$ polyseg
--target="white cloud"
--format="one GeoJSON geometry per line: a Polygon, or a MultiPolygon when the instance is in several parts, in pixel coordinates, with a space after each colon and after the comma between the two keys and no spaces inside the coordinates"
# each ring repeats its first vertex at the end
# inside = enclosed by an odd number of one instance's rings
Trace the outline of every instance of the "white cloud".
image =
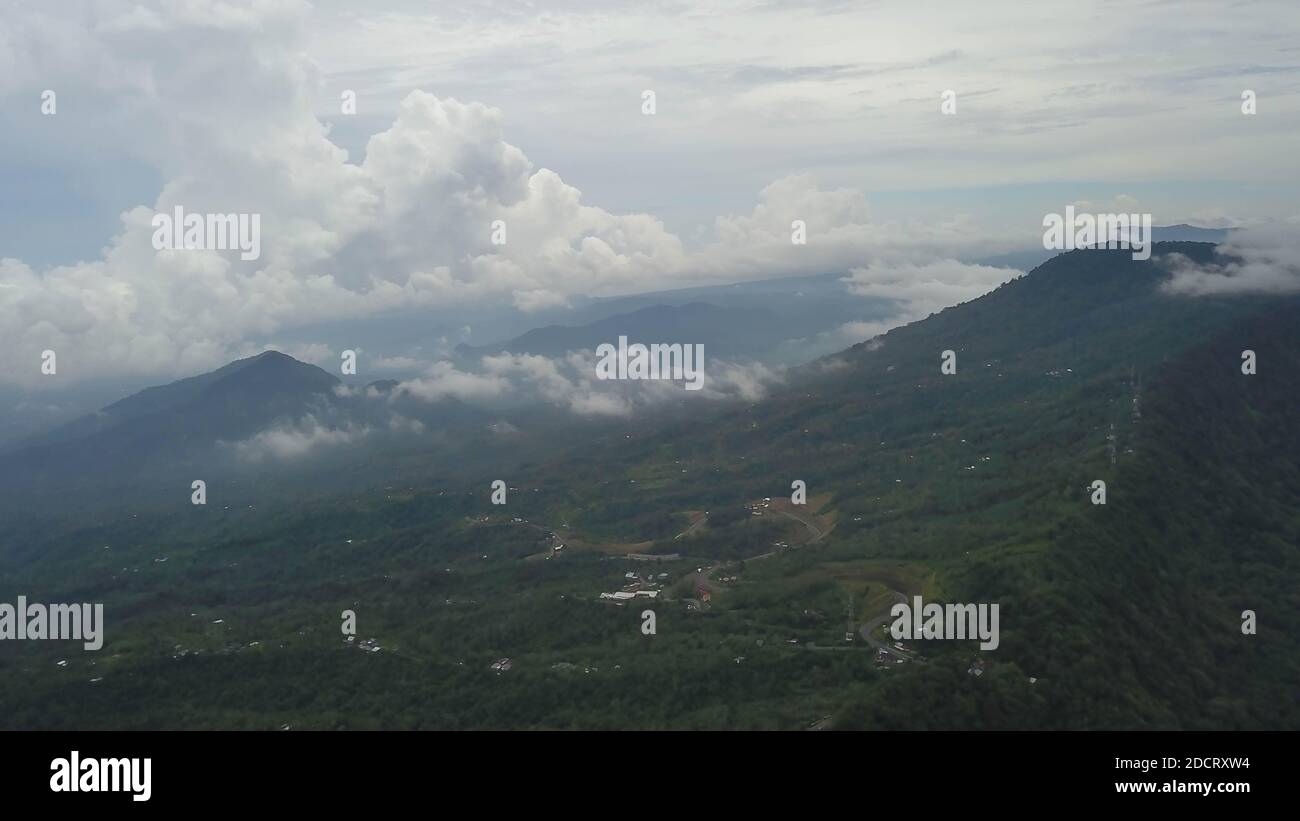
{"type": "Polygon", "coordinates": [[[913,263],[872,265],[853,269],[844,280],[850,292],[859,296],[894,300],[900,306],[897,315],[885,321],[854,323],[851,332],[869,337],[925,317],[944,308],[974,299],[1023,273],[1019,270],[965,263],[950,259],[942,259],[922,264],[913,263]]]}
{"type": "Polygon", "coordinates": [[[258,462],[269,460],[290,460],[300,458],[321,449],[345,446],[361,441],[369,435],[369,429],[362,427],[349,427],[341,428],[324,426],[312,416],[307,416],[292,425],[281,426],[262,431],[249,439],[227,444],[241,461],[258,462]]]}
{"type": "MultiPolygon", "coordinates": [[[[128,374],[187,375],[222,364],[291,328],[383,314],[401,308],[509,305],[527,313],[568,304],[579,293],[597,296],[801,273],[851,270],[857,293],[896,292],[909,318],[979,294],[1006,275],[957,268],[952,257],[1008,251],[960,214],[947,219],[873,219],[864,185],[901,186],[900,173],[923,175],[922,185],[941,186],[987,181],[988,168],[1004,169],[1007,181],[1057,178],[1096,159],[1120,177],[1151,171],[1153,162],[1218,167],[1224,173],[1282,175],[1294,151],[1271,152],[1293,107],[1288,97],[1269,98],[1273,119],[1250,118],[1259,135],[1248,162],[1224,171],[1208,144],[1179,149],[1201,131],[1137,101],[1125,110],[1124,134],[1079,135],[1072,122],[1088,113],[1118,130],[1106,84],[1127,72],[1097,57],[1086,68],[1100,77],[1054,97],[1078,62],[1044,54],[1027,25],[997,28],[999,36],[1030,56],[995,70],[972,63],[968,51],[991,34],[980,24],[978,37],[962,26],[985,14],[968,10],[945,22],[947,50],[905,8],[873,18],[835,6],[835,29],[846,34],[827,45],[820,33],[828,19],[816,10],[703,8],[683,30],[635,5],[569,3],[550,14],[490,5],[432,11],[402,4],[387,16],[359,18],[351,5],[296,0],[67,0],[56,13],[23,5],[0,20],[0,112],[30,111],[42,88],[58,88],[61,108],[53,118],[3,116],[7,140],[77,164],[122,157],[148,167],[163,181],[155,198],[121,213],[121,226],[99,257],[41,270],[16,258],[0,260],[0,335],[15,363],[37,363],[44,349],[59,353],[61,379],[128,374]],[[588,203],[584,193],[507,140],[507,111],[445,93],[451,77],[478,77],[475,97],[502,96],[530,116],[544,108],[552,123],[563,86],[564,119],[596,132],[613,153],[604,154],[606,175],[582,172],[607,194],[662,176],[666,156],[642,154],[660,143],[674,151],[702,142],[720,164],[735,154],[713,140],[727,133],[748,152],[802,157],[726,179],[732,190],[759,190],[757,203],[714,220],[712,234],[691,246],[647,213],[618,213],[588,203]],[[154,252],[150,219],[155,211],[257,212],[262,218],[262,258],[212,251],[154,252]],[[363,101],[371,125],[364,158],[358,163],[335,140],[339,69],[387,68],[363,101]],[[959,116],[937,121],[935,92],[964,75],[959,116]],[[651,83],[662,92],[655,119],[615,95],[651,83]],[[555,44],[577,44],[556,83],[555,44]],[[1121,139],[1158,124],[1170,141],[1121,139]],[[807,222],[808,245],[790,243],[792,220],[807,222]],[[505,246],[491,244],[491,222],[501,220],[508,230],[505,246]],[[869,32],[875,43],[871,61],[850,32],[869,32]],[[1050,130],[1030,157],[1024,143],[1035,131],[1050,130]],[[989,154],[952,153],[953,146],[989,145],[989,154]],[[856,185],[821,186],[816,179],[853,179],[856,185]],[[1109,162],[1115,145],[1128,146],[1123,162],[1109,162]]],[[[410,389],[444,395],[498,390],[497,383],[435,373],[410,389]]],[[[1115,28],[1089,25],[1090,13],[1068,4],[1034,12],[1037,20],[1067,15],[1088,36],[1116,37],[1115,28]]],[[[1160,77],[1163,91],[1201,83],[1184,54],[1160,77]]],[[[510,128],[518,140],[556,157],[555,138],[547,129],[510,128]]],[[[1259,21],[1236,19],[1238,41],[1250,45],[1264,30],[1259,21]]],[[[0,380],[29,382],[41,378],[36,365],[5,370],[0,380]]],[[[714,186],[720,181],[683,172],[694,186],[714,186]]],[[[303,350],[313,359],[332,346],[316,341],[303,350]]]]}
{"type": "Polygon", "coordinates": [[[462,371],[447,363],[439,363],[424,377],[400,383],[392,396],[410,396],[430,402],[452,397],[490,407],[499,402],[548,404],[579,416],[629,416],[667,404],[687,401],[734,400],[756,401],[783,380],[783,372],[755,363],[739,363],[705,358],[702,389],[687,391],[682,380],[603,380],[596,377],[596,355],[590,350],[568,352],[564,357],[504,353],[481,358],[477,371],[462,371]]]}
{"type": "MultiPolygon", "coordinates": [[[[979,239],[969,225],[954,223],[933,229],[867,221],[865,199],[857,191],[820,189],[808,175],[782,179],[764,189],[752,214],[718,219],[715,241],[692,253],[655,218],[642,214],[617,215],[583,203],[581,192],[504,140],[501,111],[413,90],[406,94],[391,125],[370,139],[362,164],[351,164],[312,110],[323,85],[318,68],[300,53],[305,6],[294,2],[147,4],[108,1],[95,4],[68,4],[62,30],[40,17],[11,20],[8,27],[52,48],[23,54],[37,64],[2,87],[5,104],[58,76],[67,84],[65,98],[126,99],[145,140],[141,152],[167,180],[154,203],[129,209],[101,259],[38,271],[18,260],[0,261],[0,328],[19,361],[35,361],[44,348],[58,352],[66,375],[133,373],[187,374],[222,364],[249,347],[249,340],[312,323],[367,316],[402,307],[509,302],[525,312],[564,305],[573,294],[603,295],[729,279],[847,268],[872,256],[915,252],[979,239]],[[262,257],[251,262],[221,251],[154,251],[150,218],[179,205],[188,212],[259,213],[262,220],[262,257]],[[791,247],[789,222],[797,217],[809,223],[809,245],[791,247]],[[499,218],[507,228],[506,245],[492,245],[490,224],[499,218]],[[53,47],[67,38],[77,43],[76,50],[53,47]]],[[[126,145],[138,137],[123,121],[101,135],[126,145]]],[[[329,348],[315,342],[302,355],[322,362],[329,348]]]]}
{"type": "Polygon", "coordinates": [[[448,398],[470,401],[478,401],[498,398],[508,392],[511,386],[507,379],[493,374],[478,374],[461,371],[449,362],[442,361],[434,364],[424,377],[402,382],[392,391],[394,395],[407,395],[433,402],[448,398]]]}
{"type": "Polygon", "coordinates": [[[1216,247],[1214,260],[1202,265],[1180,254],[1169,255],[1164,261],[1172,276],[1163,286],[1167,292],[1192,296],[1242,294],[1265,294],[1286,295],[1300,293],[1300,217],[1293,217],[1290,221],[1240,229],[1226,242],[1216,247]]]}
{"type": "Polygon", "coordinates": [[[410,370],[414,370],[420,368],[424,363],[412,357],[400,356],[389,357],[379,356],[369,362],[370,365],[379,370],[395,371],[410,370]]]}

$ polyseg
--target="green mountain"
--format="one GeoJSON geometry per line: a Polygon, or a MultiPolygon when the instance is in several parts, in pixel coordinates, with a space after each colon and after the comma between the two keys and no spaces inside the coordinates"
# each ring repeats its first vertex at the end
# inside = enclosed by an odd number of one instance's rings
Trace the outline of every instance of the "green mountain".
{"type": "MultiPolygon", "coordinates": [[[[572,487],[562,508],[567,519],[623,542],[638,538],[625,525],[664,509],[710,508],[789,493],[792,480],[805,481],[810,496],[826,494],[837,526],[815,550],[751,573],[752,585],[780,591],[790,574],[822,572],[845,595],[869,602],[886,590],[963,602],[998,602],[1002,612],[1002,648],[988,655],[991,673],[970,682],[971,645],[936,643],[931,662],[890,671],[890,681],[845,709],[842,726],[899,727],[985,726],[1156,727],[1296,726],[1297,637],[1300,528],[1300,442],[1288,409],[1300,395],[1300,301],[1274,297],[1190,298],[1166,294],[1159,256],[1174,253],[1209,262],[1211,244],[1164,243],[1155,262],[1135,262],[1126,251],[1085,251],[1062,255],[988,295],[895,331],[819,364],[782,394],[715,419],[634,438],[625,447],[598,441],[593,454],[552,469],[572,475],[635,477],[636,485],[602,486],[601,479],[572,487]],[[1268,611],[1272,630],[1242,635],[1242,610],[1268,611]],[[1266,374],[1242,374],[1242,352],[1250,348],[1269,368],[1266,374]],[[1107,482],[1107,505],[1091,504],[1091,482],[1107,482]],[[942,352],[956,352],[957,373],[941,374],[942,352]]],[[[666,543],[662,550],[711,552],[707,535],[698,544],[666,543]]],[[[743,613],[751,606],[738,594],[735,607],[743,613]]]]}
{"type": "MultiPolygon", "coordinates": [[[[0,554],[0,588],[58,601],[104,601],[112,617],[104,656],[67,658],[66,648],[0,646],[0,723],[13,727],[776,728],[1300,728],[1300,438],[1292,409],[1300,392],[1300,299],[1256,296],[1192,298],[1165,293],[1161,258],[1173,252],[1208,262],[1213,245],[1163,242],[1146,263],[1121,250],[1065,253],[991,293],[804,367],[762,402],[592,428],[561,457],[467,463],[451,476],[431,464],[426,479],[323,498],[287,486],[245,509],[178,505],[169,516],[11,528],[0,554]],[[878,630],[895,600],[920,595],[933,602],[998,604],[1000,646],[981,651],[975,641],[909,641],[900,652],[878,630]],[[659,591],[627,605],[599,594],[632,586],[659,591]],[[354,610],[360,627],[353,643],[337,633],[342,610],[354,610]],[[490,482],[501,477],[510,487],[505,507],[490,503],[490,482]],[[806,483],[807,505],[789,505],[793,482],[806,483]],[[1259,373],[1242,373],[1242,351],[1254,351],[1259,373]],[[656,613],[657,632],[643,632],[644,610],[656,613]],[[942,372],[945,351],[955,353],[956,373],[942,372]],[[1094,504],[1096,481],[1105,482],[1106,504],[1094,504]],[[1259,629],[1242,632],[1248,609],[1259,629]]],[[[357,453],[351,471],[384,475],[371,450],[357,453]]]]}
{"type": "Polygon", "coordinates": [[[206,453],[218,442],[239,440],[256,434],[280,420],[294,420],[328,400],[339,380],[316,366],[305,364],[277,351],[268,351],[202,375],[143,390],[87,416],[17,446],[0,457],[0,475],[7,483],[55,491],[78,479],[91,477],[105,484],[128,475],[174,466],[206,453]]]}

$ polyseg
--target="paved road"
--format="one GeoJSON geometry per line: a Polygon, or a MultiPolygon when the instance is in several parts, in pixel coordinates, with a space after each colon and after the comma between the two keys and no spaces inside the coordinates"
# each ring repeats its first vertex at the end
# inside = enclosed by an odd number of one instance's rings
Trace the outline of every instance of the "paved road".
{"type": "Polygon", "coordinates": [[[708,514],[707,512],[685,530],[674,537],[674,541],[689,535],[705,524],[708,518],[708,514]]]}
{"type": "Polygon", "coordinates": [[[890,644],[879,640],[873,636],[872,631],[876,624],[888,620],[893,603],[901,603],[906,604],[908,600],[904,595],[896,591],[892,591],[895,601],[880,611],[871,615],[865,622],[860,630],[862,636],[874,649],[883,649],[891,658],[911,661],[914,657],[909,653],[899,651],[890,644]]]}
{"type": "Polygon", "coordinates": [[[815,543],[821,540],[829,531],[823,532],[814,524],[786,510],[777,510],[776,512],[780,513],[804,525],[812,535],[809,544],[815,543]]]}

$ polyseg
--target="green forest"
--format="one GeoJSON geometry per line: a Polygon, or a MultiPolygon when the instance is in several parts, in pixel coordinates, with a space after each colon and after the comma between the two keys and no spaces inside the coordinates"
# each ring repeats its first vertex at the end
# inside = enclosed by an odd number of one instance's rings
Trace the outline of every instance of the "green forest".
{"type": "Polygon", "coordinates": [[[548,416],[512,447],[474,449],[475,439],[437,450],[365,455],[315,466],[318,476],[210,484],[208,505],[191,506],[187,482],[168,500],[123,486],[105,499],[66,493],[27,514],[9,513],[0,542],[0,599],[104,602],[107,625],[103,651],[57,642],[0,643],[0,725],[6,728],[415,729],[1173,729],[1300,728],[1300,437],[1294,407],[1300,395],[1300,300],[1173,297],[1160,290],[1159,254],[1208,255],[1212,245],[1165,242],[1150,263],[1110,250],[1067,253],[990,293],[808,366],[763,401],[571,429],[548,416]],[[904,658],[884,657],[868,636],[895,594],[1000,605],[1001,646],[985,653],[975,641],[911,641],[904,658]],[[655,597],[603,600],[600,594],[634,586],[655,597]],[[506,505],[491,504],[491,481],[509,484],[506,505]],[[957,373],[940,373],[943,350],[956,352],[957,373]],[[807,504],[791,505],[792,483],[806,483],[807,504]],[[1258,374],[1241,372],[1245,349],[1257,354],[1258,374]],[[356,613],[356,636],[343,635],[342,612],[356,613]],[[1257,633],[1242,633],[1245,610],[1258,615],[1257,633]],[[1095,480],[1106,482],[1106,504],[1092,503],[1095,480]]]}

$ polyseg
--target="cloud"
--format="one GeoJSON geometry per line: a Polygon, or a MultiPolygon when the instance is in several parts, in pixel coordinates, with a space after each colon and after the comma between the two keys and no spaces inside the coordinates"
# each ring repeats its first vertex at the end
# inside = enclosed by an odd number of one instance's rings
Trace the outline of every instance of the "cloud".
{"type": "Polygon", "coordinates": [[[909,263],[871,265],[853,269],[844,281],[850,293],[860,296],[893,300],[899,306],[897,315],[885,321],[853,323],[852,332],[869,337],[925,317],[944,308],[974,299],[1024,273],[1015,269],[965,263],[950,259],[941,259],[921,264],[909,263]]]}
{"type": "MultiPolygon", "coordinates": [[[[18,259],[0,259],[0,331],[15,362],[37,363],[43,349],[59,353],[60,379],[131,375],[188,375],[216,367],[291,330],[408,310],[508,305],[526,313],[561,307],[578,295],[601,296],[749,279],[846,270],[861,294],[886,285],[898,293],[905,319],[975,295],[979,287],[1002,281],[985,270],[955,281],[923,278],[961,272],[951,258],[1007,250],[964,214],[941,220],[877,219],[859,188],[821,185],[811,173],[786,174],[759,189],[756,202],[713,220],[711,232],[689,246],[649,213],[616,213],[589,203],[583,192],[506,139],[507,114],[496,107],[413,89],[405,76],[388,117],[371,131],[359,162],[337,143],[318,106],[323,99],[337,110],[338,88],[306,51],[337,19],[321,13],[308,31],[309,5],[294,0],[153,2],[68,0],[57,19],[39,10],[19,10],[0,23],[0,110],[29,112],[43,87],[59,87],[60,113],[33,121],[0,115],[28,145],[57,144],[62,156],[127,156],[151,169],[162,182],[153,200],[123,210],[119,228],[96,258],[42,269],[18,259]],[[179,206],[192,213],[257,213],[262,219],[262,255],[253,261],[227,251],[154,251],[151,217],[179,206]],[[793,221],[807,226],[807,245],[791,243],[793,221]],[[495,221],[504,225],[505,244],[493,244],[495,221]]],[[[872,65],[845,58],[767,65],[727,57],[725,74],[756,93],[779,86],[782,95],[897,73],[921,85],[965,62],[965,43],[939,53],[899,51],[872,65]]],[[[409,22],[410,32],[485,26],[512,44],[528,44],[536,14],[500,15],[477,6],[471,14],[420,20],[399,14],[351,32],[363,44],[379,31],[414,49],[396,21],[409,22]]],[[[410,384],[410,392],[454,396],[501,389],[499,384],[444,371],[410,384]]],[[[547,42],[586,26],[596,6],[577,4],[548,21],[547,42]]],[[[446,45],[458,58],[486,60],[479,42],[454,38],[446,45]]],[[[0,380],[32,383],[42,378],[36,366],[7,369],[0,380]]],[[[619,8],[626,41],[635,40],[637,7],[619,8]]],[[[314,362],[344,345],[315,341],[302,350],[314,362]]],[[[617,410],[607,399],[579,402],[594,412],[617,410]]],[[[672,129],[687,121],[657,116],[672,129]]],[[[515,130],[543,144],[547,135],[515,130]]],[[[801,105],[831,104],[814,95],[801,105]]],[[[708,19],[733,19],[715,8],[708,19]]],[[[766,104],[747,97],[740,108],[766,104]]],[[[510,68],[487,60],[494,72],[510,68]]]]}
{"type": "MultiPolygon", "coordinates": [[[[521,150],[503,140],[499,110],[412,90],[402,102],[391,126],[371,138],[362,164],[351,163],[312,110],[322,85],[318,70],[300,51],[305,3],[264,2],[238,7],[202,0],[183,4],[107,2],[68,5],[64,28],[19,18],[6,26],[51,47],[28,54],[37,66],[0,86],[5,109],[59,77],[64,98],[126,98],[148,138],[141,154],[166,180],[155,201],[122,212],[120,229],[98,259],[38,271],[17,259],[0,259],[0,331],[21,361],[55,349],[65,375],[117,373],[190,373],[225,363],[252,340],[295,326],[374,315],[398,308],[510,301],[527,311],[563,304],[570,293],[627,290],[681,268],[681,243],[648,215],[617,215],[583,204],[581,194],[552,171],[535,168],[521,150]],[[179,207],[190,213],[256,213],[262,221],[262,254],[254,261],[220,250],[154,251],[152,215],[179,207]],[[492,246],[490,225],[499,218],[507,225],[507,244],[492,246]],[[76,51],[55,46],[67,38],[79,45],[76,51]]],[[[75,111],[46,118],[50,130],[77,123],[75,111]]],[[[104,137],[128,144],[136,135],[106,130],[104,137]]],[[[0,49],[18,45],[0,36],[0,49]]]]}
{"type": "Polygon", "coordinates": [[[711,398],[727,399],[736,398],[751,402],[760,400],[775,386],[781,383],[784,379],[782,372],[758,363],[738,364],[719,362],[709,373],[705,383],[704,393],[711,398]]]}
{"type": "Polygon", "coordinates": [[[426,376],[400,383],[393,393],[394,399],[405,395],[433,403],[450,397],[488,407],[510,404],[543,403],[583,417],[624,417],[685,401],[756,401],[784,380],[783,372],[757,363],[741,363],[712,359],[705,359],[703,388],[694,392],[685,390],[683,381],[661,380],[601,380],[596,375],[597,356],[591,350],[571,351],[562,357],[505,353],[483,357],[475,370],[462,371],[448,363],[437,363],[426,376]]]}
{"type": "Polygon", "coordinates": [[[478,374],[461,371],[449,362],[443,361],[434,364],[423,377],[402,382],[393,391],[393,395],[407,395],[427,401],[434,402],[449,398],[470,401],[478,401],[501,397],[511,389],[510,381],[500,376],[492,374],[478,374]]]}
{"type": "Polygon", "coordinates": [[[412,357],[400,356],[389,357],[379,356],[370,361],[369,364],[378,370],[395,371],[403,371],[419,369],[424,363],[412,357]]]}
{"type": "Polygon", "coordinates": [[[690,258],[691,267],[705,277],[718,280],[739,276],[757,279],[775,275],[807,275],[845,270],[871,262],[887,263],[937,261],[960,250],[965,255],[977,256],[1005,249],[1005,242],[991,238],[967,216],[960,215],[945,221],[877,221],[871,217],[868,200],[860,190],[823,188],[812,174],[798,174],[779,179],[760,190],[757,204],[749,214],[717,218],[714,228],[715,239],[690,258]],[[806,230],[806,245],[793,242],[794,221],[801,221],[806,230]]]}
{"type": "Polygon", "coordinates": [[[426,429],[426,425],[419,420],[406,417],[399,414],[393,414],[390,418],[388,424],[389,430],[398,433],[408,433],[419,434],[424,433],[426,429]]]}
{"type": "Polygon", "coordinates": [[[1191,296],[1244,294],[1265,294],[1286,295],[1300,293],[1300,216],[1288,221],[1240,229],[1229,240],[1215,248],[1213,261],[1202,265],[1181,254],[1171,254],[1164,258],[1172,277],[1161,286],[1166,292],[1191,296]]]}
{"type": "MultiPolygon", "coordinates": [[[[56,14],[22,4],[0,22],[0,125],[8,143],[78,169],[129,162],[157,175],[157,192],[122,209],[116,231],[95,258],[52,267],[0,259],[0,331],[15,362],[36,362],[47,347],[59,353],[61,381],[122,374],[185,375],[211,369],[293,330],[407,309],[507,308],[531,313],[575,303],[575,298],[799,274],[847,272],[860,293],[894,291],[905,322],[1003,281],[992,269],[963,272],[952,262],[1009,250],[971,216],[882,218],[864,191],[1028,182],[1102,168],[1118,177],[1168,177],[1188,166],[1214,166],[1228,179],[1283,179],[1296,160],[1289,141],[1296,106],[1290,96],[1269,95],[1269,119],[1204,113],[1189,127],[1182,113],[1225,78],[1295,77],[1297,66],[1244,60],[1274,27],[1247,15],[1221,45],[1223,65],[1207,69],[1193,46],[1150,70],[1153,101],[1136,96],[1115,110],[1116,93],[1139,89],[1130,65],[1096,58],[1087,42],[1068,52],[1036,43],[1032,25],[995,27],[1016,61],[985,64],[983,9],[939,20],[942,49],[916,9],[836,9],[834,24],[846,37],[811,60],[796,41],[828,25],[817,10],[759,5],[740,17],[728,6],[702,6],[691,22],[665,22],[635,4],[570,3],[547,16],[485,4],[431,13],[423,4],[402,4],[382,16],[359,16],[350,4],[254,1],[66,0],[56,14]],[[191,212],[260,213],[264,249],[257,261],[218,251],[154,251],[152,213],[179,206],[191,212]],[[710,206],[708,229],[687,243],[642,207],[658,178],[710,206]],[[362,118],[338,117],[339,80],[352,69],[365,83],[362,118]],[[651,85],[659,90],[660,112],[650,119],[617,95],[651,85]],[[56,117],[21,116],[48,86],[61,94],[56,117]],[[959,115],[937,121],[937,90],[958,85],[959,115]],[[1213,152],[1244,127],[1252,128],[1253,152],[1213,152]],[[705,177],[671,157],[699,149],[713,164],[705,177]],[[865,62],[851,33],[864,31],[888,47],[865,62]],[[506,139],[508,125],[536,157],[564,164],[564,178],[506,139]],[[627,213],[593,204],[574,179],[605,201],[623,198],[627,213]],[[1072,82],[1081,52],[1096,82],[1072,82]],[[791,243],[795,220],[807,225],[807,245],[791,243]],[[506,243],[493,244],[493,222],[503,223],[506,243]],[[1161,139],[1126,140],[1136,129],[1161,139]],[[364,153],[347,153],[345,132],[364,153]],[[572,90],[576,74],[592,84],[572,90]]],[[[1092,25],[1089,9],[1064,7],[1032,11],[1034,20],[1066,16],[1085,37],[1131,44],[1171,23],[1159,8],[1142,9],[1123,33],[1092,25]]],[[[6,369],[2,381],[36,383],[39,367],[6,369]]],[[[303,350],[312,360],[345,345],[318,338],[303,350]]],[[[434,373],[426,391],[473,391],[434,373]]],[[[1113,209],[1131,208],[1135,197],[1119,194],[1113,209]]],[[[995,208],[972,198],[981,221],[995,208]]],[[[398,371],[416,365],[394,356],[398,371]]]]}
{"type": "Polygon", "coordinates": [[[261,432],[246,440],[225,444],[232,449],[238,459],[248,462],[261,462],[267,460],[291,460],[303,457],[320,449],[345,446],[365,439],[371,431],[364,427],[328,427],[322,424],[313,416],[306,416],[295,424],[276,427],[261,432]]]}

